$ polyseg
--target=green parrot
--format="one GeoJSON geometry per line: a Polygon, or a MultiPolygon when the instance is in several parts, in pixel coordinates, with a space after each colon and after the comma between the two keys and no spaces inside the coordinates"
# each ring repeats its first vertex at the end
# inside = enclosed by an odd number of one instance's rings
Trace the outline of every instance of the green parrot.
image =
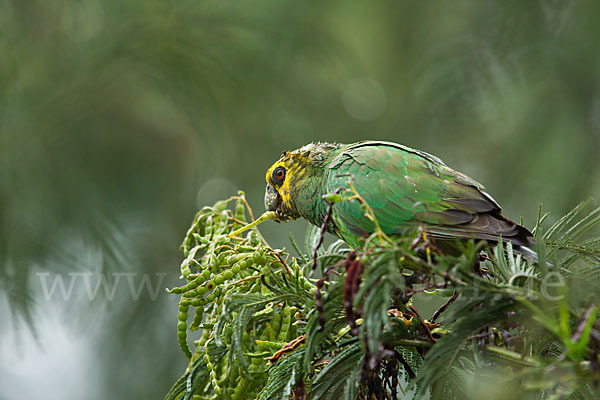
{"type": "MultiPolygon", "coordinates": [[[[485,190],[481,184],[465,175],[450,168],[435,156],[396,143],[380,141],[363,141],[354,144],[312,143],[294,151],[284,151],[280,159],[269,168],[266,174],[265,208],[269,211],[276,211],[280,220],[288,220],[302,217],[317,226],[322,226],[328,212],[329,203],[323,196],[337,191],[344,195],[352,184],[356,191],[372,209],[380,227],[386,235],[400,234],[406,230],[422,226],[435,241],[454,242],[458,239],[469,239],[484,240],[494,243],[499,241],[512,242],[514,250],[532,261],[537,261],[537,254],[531,249],[536,247],[533,235],[524,227],[503,216],[499,205],[485,190]]],[[[359,239],[374,232],[375,225],[364,213],[357,200],[335,202],[327,231],[337,236],[354,248],[359,246],[359,239]]]]}

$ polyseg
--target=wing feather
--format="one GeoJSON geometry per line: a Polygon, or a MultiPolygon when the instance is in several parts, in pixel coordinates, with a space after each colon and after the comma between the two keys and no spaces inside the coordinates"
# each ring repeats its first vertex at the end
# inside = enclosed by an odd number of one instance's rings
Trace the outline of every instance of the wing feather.
{"type": "MultiPolygon", "coordinates": [[[[398,233],[422,223],[432,235],[441,238],[473,238],[496,241],[501,237],[520,245],[532,245],[531,232],[502,216],[500,207],[478,182],[448,167],[439,159],[426,153],[390,142],[361,142],[342,149],[334,160],[330,163],[327,189],[332,192],[338,188],[349,189],[349,180],[373,210],[380,225],[386,233],[398,233]]],[[[365,218],[357,201],[336,203],[336,216],[352,234],[373,232],[373,223],[365,218]]]]}

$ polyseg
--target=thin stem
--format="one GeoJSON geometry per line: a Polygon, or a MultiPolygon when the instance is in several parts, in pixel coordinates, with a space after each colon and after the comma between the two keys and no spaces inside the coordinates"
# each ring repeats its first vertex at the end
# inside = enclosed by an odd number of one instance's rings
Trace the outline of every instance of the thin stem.
{"type": "Polygon", "coordinates": [[[454,292],[451,298],[434,313],[431,320],[432,323],[435,322],[438,317],[445,311],[447,307],[457,299],[458,295],[458,291],[454,291],[454,292]]]}
{"type": "Polygon", "coordinates": [[[231,233],[227,236],[232,237],[238,236],[242,233],[257,226],[258,225],[267,220],[279,220],[278,214],[274,211],[266,211],[256,220],[242,227],[235,231],[231,233]]]}
{"type": "Polygon", "coordinates": [[[490,355],[517,365],[531,367],[539,367],[543,365],[540,362],[529,357],[525,357],[518,353],[508,350],[504,348],[491,345],[486,345],[484,348],[485,352],[490,355]]]}
{"type": "MultiPolygon", "coordinates": [[[[330,202],[328,207],[328,211],[325,219],[324,220],[320,230],[319,239],[314,249],[313,254],[312,270],[313,272],[317,269],[318,250],[321,246],[323,242],[325,233],[327,229],[327,226],[331,220],[332,216],[334,202],[330,202]]],[[[336,195],[340,191],[340,187],[335,191],[336,195]]]]}

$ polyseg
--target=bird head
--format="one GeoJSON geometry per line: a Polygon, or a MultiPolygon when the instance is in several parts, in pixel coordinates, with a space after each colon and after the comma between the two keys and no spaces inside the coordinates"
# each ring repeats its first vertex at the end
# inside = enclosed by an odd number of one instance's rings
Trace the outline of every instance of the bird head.
{"type": "Polygon", "coordinates": [[[265,207],[267,211],[276,211],[281,220],[295,219],[302,216],[298,209],[296,201],[296,194],[305,189],[311,182],[310,176],[314,176],[314,171],[326,161],[331,151],[340,146],[339,145],[326,143],[312,143],[293,151],[284,151],[279,159],[267,170],[266,177],[267,184],[265,194],[265,207]]]}

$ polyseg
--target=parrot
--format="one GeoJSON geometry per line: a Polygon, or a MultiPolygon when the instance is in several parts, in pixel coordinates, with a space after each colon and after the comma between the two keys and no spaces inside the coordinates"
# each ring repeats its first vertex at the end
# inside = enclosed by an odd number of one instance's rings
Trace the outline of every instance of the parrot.
{"type": "Polygon", "coordinates": [[[425,152],[392,142],[368,140],[350,144],[320,142],[308,144],[294,151],[283,151],[281,156],[266,172],[265,209],[276,212],[278,220],[285,221],[303,218],[320,228],[327,218],[325,230],[343,240],[354,249],[360,245],[362,239],[375,232],[376,225],[366,214],[357,198],[347,201],[329,202],[327,196],[336,193],[357,193],[370,208],[381,230],[387,235],[400,235],[408,230],[422,228],[434,241],[453,242],[471,239],[496,243],[500,241],[512,243],[513,250],[533,262],[537,262],[534,237],[529,230],[502,215],[500,206],[477,181],[449,167],[440,159],[425,152]]]}

